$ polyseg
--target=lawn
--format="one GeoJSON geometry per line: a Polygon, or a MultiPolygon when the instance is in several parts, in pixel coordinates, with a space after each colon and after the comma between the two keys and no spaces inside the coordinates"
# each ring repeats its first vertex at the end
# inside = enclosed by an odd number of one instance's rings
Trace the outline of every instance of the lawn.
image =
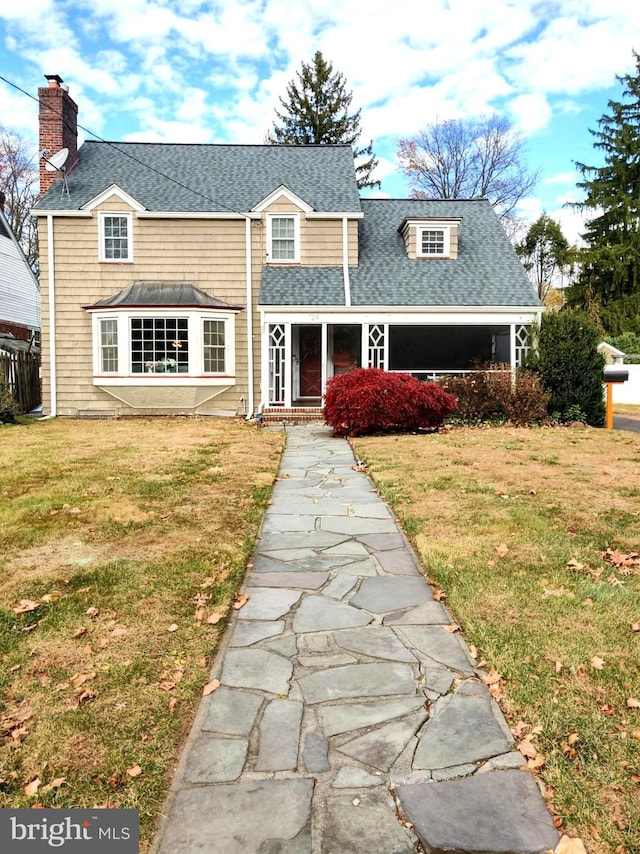
{"type": "Polygon", "coordinates": [[[0,427],[0,719],[3,741],[0,751],[0,807],[114,806],[140,810],[142,850],[147,850],[184,740],[193,720],[230,607],[237,592],[277,470],[284,436],[237,422],[206,419],[162,418],[113,421],[58,420],[0,427]]]}
{"type": "Polygon", "coordinates": [[[438,586],[479,659],[503,677],[492,685],[519,743],[524,741],[558,824],[568,835],[581,837],[589,854],[634,854],[640,850],[640,599],[640,434],[587,428],[461,428],[430,435],[376,437],[354,440],[354,449],[401,520],[432,581],[438,586]]]}

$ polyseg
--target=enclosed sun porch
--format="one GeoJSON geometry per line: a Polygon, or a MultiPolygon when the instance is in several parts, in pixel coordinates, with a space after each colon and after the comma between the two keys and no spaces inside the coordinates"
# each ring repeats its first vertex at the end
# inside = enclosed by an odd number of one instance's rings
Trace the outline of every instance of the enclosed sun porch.
{"type": "Polygon", "coordinates": [[[435,380],[444,375],[462,375],[493,365],[501,371],[506,364],[513,373],[522,364],[531,345],[531,330],[535,317],[486,318],[464,323],[454,319],[425,322],[411,317],[347,322],[341,317],[320,317],[290,318],[282,317],[264,318],[262,362],[262,407],[264,411],[297,408],[320,408],[328,380],[359,367],[373,367],[392,372],[405,372],[425,381],[435,380]]]}

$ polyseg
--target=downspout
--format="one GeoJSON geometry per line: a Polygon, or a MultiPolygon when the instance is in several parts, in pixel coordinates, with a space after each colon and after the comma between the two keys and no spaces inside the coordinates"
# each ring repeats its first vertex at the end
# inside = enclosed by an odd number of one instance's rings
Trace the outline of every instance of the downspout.
{"type": "Polygon", "coordinates": [[[53,418],[57,416],[57,402],[56,339],[55,335],[56,327],[55,298],[54,244],[53,215],[47,214],[47,247],[48,281],[49,325],[50,351],[49,357],[50,375],[50,413],[49,417],[53,418]]]}
{"type": "Polygon", "coordinates": [[[253,310],[252,277],[251,219],[248,215],[245,219],[245,241],[246,263],[246,289],[247,311],[247,347],[248,369],[248,406],[246,415],[247,421],[254,416],[254,375],[253,352],[253,310]]]}
{"type": "Polygon", "coordinates": [[[349,247],[348,224],[348,220],[346,216],[342,218],[342,233],[343,255],[343,271],[344,289],[345,307],[351,307],[350,279],[349,278],[349,247]]]}

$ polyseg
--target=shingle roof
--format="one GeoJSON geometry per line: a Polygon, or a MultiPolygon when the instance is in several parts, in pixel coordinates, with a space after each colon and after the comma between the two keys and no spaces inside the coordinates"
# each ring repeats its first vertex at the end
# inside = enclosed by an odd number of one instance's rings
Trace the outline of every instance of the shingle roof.
{"type": "Polygon", "coordinates": [[[39,210],[76,210],[115,183],[150,211],[200,212],[248,211],[282,184],[309,204],[313,209],[323,211],[361,211],[351,146],[207,145],[153,143],[114,143],[87,141],[79,148],[79,161],[67,175],[68,195],[62,194],[60,181],[56,182],[35,206],[39,210]]]}
{"type": "MultiPolygon", "coordinates": [[[[485,307],[494,306],[536,307],[541,304],[490,203],[486,200],[416,200],[364,199],[360,201],[365,216],[359,224],[359,265],[349,270],[352,306],[425,306],[485,307]],[[459,218],[458,257],[454,260],[408,258],[403,237],[398,230],[405,218],[459,218]]],[[[260,303],[264,305],[344,305],[344,296],[341,268],[282,268],[270,267],[263,272],[260,303]]]]}
{"type": "Polygon", "coordinates": [[[230,308],[239,308],[207,294],[191,283],[185,282],[153,282],[137,281],[112,296],[105,298],[86,308],[105,308],[129,306],[152,306],[230,308]]]}

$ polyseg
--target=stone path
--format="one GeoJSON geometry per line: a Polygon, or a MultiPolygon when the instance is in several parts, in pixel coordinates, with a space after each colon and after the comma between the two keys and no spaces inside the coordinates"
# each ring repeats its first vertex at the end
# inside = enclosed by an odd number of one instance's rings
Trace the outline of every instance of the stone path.
{"type": "Polygon", "coordinates": [[[315,425],[290,429],[280,471],[245,588],[250,600],[232,619],[211,676],[220,679],[221,687],[203,700],[174,781],[153,851],[157,854],[242,854],[408,854],[418,852],[544,852],[555,847],[559,838],[533,777],[526,769],[499,708],[483,684],[461,635],[447,630],[451,615],[433,597],[395,520],[357,465],[347,441],[332,438],[327,428],[315,425]]]}

